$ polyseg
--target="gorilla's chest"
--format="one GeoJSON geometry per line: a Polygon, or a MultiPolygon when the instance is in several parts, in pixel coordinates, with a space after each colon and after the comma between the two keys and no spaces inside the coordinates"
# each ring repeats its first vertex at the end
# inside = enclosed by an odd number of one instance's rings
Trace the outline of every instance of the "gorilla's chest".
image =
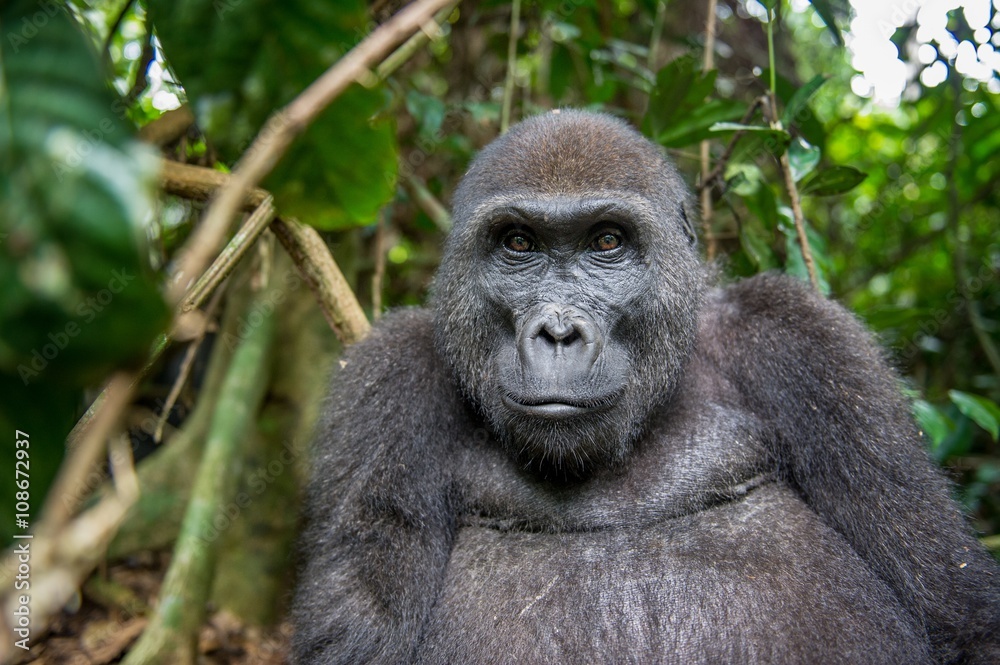
{"type": "Polygon", "coordinates": [[[772,483],[751,491],[745,499],[641,528],[577,532],[547,533],[468,526],[460,529],[445,575],[445,582],[419,652],[423,662],[480,663],[570,662],[633,662],[629,654],[662,654],[662,663],[846,662],[919,662],[921,656],[900,645],[917,644],[909,628],[892,618],[898,608],[889,590],[870,573],[841,537],[824,526],[789,490],[772,483]]]}

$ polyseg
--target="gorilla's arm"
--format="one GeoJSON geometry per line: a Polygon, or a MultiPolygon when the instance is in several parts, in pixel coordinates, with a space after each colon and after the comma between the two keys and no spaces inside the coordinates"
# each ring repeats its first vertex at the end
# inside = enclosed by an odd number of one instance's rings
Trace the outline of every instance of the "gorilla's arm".
{"type": "Polygon", "coordinates": [[[820,515],[846,537],[858,553],[895,589],[902,601],[925,626],[941,662],[1000,663],[1000,581],[989,573],[996,566],[971,534],[949,493],[951,488],[926,453],[897,380],[872,338],[848,312],[791,279],[770,275],[744,281],[719,293],[709,306],[702,330],[711,354],[740,387],[753,409],[765,419],[777,438],[778,458],[789,480],[820,515]]]}
{"type": "Polygon", "coordinates": [[[306,508],[307,527],[302,539],[302,552],[307,561],[294,604],[294,656],[297,663],[409,662],[435,596],[450,550],[454,528],[449,499],[445,443],[459,438],[451,426],[458,415],[455,393],[433,349],[430,317],[426,312],[410,311],[391,314],[365,340],[348,351],[334,385],[315,444],[311,483],[306,508]]]}

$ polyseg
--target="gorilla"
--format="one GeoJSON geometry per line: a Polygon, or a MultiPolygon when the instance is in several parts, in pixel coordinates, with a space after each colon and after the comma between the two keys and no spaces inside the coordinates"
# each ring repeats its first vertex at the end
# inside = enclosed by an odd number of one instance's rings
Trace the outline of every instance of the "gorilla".
{"type": "Polygon", "coordinates": [[[683,209],[690,193],[658,149],[622,121],[605,115],[565,110],[527,119],[481,152],[454,193],[454,220],[428,308],[392,312],[344,356],[319,430],[302,544],[303,565],[293,606],[294,658],[297,663],[887,663],[1000,663],[1000,568],[970,532],[942,474],[929,459],[895,375],[872,338],[851,314],[790,277],[767,275],[714,287],[683,209]]]}

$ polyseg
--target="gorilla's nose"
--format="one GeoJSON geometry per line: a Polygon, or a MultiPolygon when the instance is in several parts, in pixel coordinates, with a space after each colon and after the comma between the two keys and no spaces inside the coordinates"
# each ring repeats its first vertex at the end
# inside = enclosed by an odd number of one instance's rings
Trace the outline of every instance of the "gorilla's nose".
{"type": "Polygon", "coordinates": [[[522,330],[517,346],[526,370],[537,378],[555,380],[559,383],[577,378],[584,378],[580,374],[588,373],[602,351],[603,339],[600,330],[590,317],[573,307],[554,304],[546,304],[537,309],[528,319],[522,330]]]}

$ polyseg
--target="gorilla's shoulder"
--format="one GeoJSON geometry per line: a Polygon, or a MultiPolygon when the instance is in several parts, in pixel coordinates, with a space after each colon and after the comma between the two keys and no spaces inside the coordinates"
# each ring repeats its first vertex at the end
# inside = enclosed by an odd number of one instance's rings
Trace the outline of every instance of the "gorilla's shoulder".
{"type": "Polygon", "coordinates": [[[344,357],[360,355],[370,356],[387,354],[404,353],[409,349],[420,351],[433,346],[434,324],[432,312],[426,308],[409,307],[389,310],[373,326],[371,331],[365,338],[348,349],[344,357]]]}
{"type": "Polygon", "coordinates": [[[764,367],[818,360],[825,363],[884,362],[883,353],[860,321],[841,305],[818,294],[800,279],[780,274],[766,273],[715,289],[709,294],[701,319],[700,346],[727,365],[726,359],[737,360],[745,356],[748,366],[764,367]]]}
{"type": "Polygon", "coordinates": [[[403,396],[407,399],[450,381],[450,372],[434,348],[434,324],[432,311],[422,308],[405,308],[390,311],[376,323],[366,337],[346,350],[332,378],[332,393],[351,399],[376,397],[380,400],[397,399],[403,396]]]}
{"type": "Polygon", "coordinates": [[[379,448],[385,455],[391,450],[397,454],[413,440],[451,423],[459,412],[457,391],[452,380],[449,366],[435,350],[433,314],[426,309],[411,308],[391,311],[375,324],[367,336],[346,350],[333,372],[324,415],[317,429],[318,460],[322,462],[324,454],[344,455],[355,460],[372,459],[372,441],[380,441],[379,448]]]}

